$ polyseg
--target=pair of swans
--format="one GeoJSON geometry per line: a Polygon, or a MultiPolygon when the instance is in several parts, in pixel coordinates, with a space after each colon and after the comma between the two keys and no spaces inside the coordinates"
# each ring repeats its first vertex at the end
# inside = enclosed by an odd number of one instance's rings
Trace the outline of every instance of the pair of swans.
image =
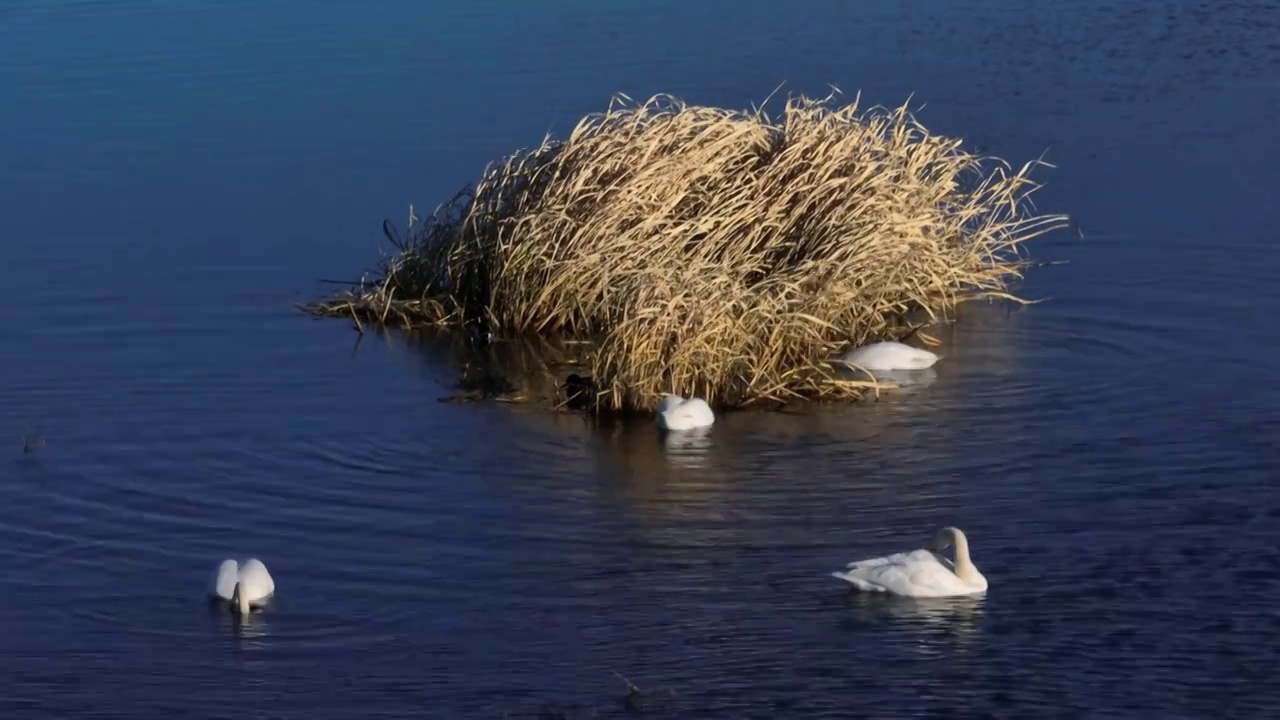
{"type": "MultiPolygon", "coordinates": [[[[832,572],[832,576],[845,581],[860,591],[920,598],[937,598],[980,594],[987,590],[988,582],[971,560],[967,536],[957,527],[948,526],[938,530],[929,548],[851,562],[843,572],[832,572]],[[940,554],[949,547],[954,547],[954,562],[940,554]]],[[[225,560],[218,566],[208,590],[212,598],[228,602],[233,612],[248,616],[254,607],[263,607],[275,593],[275,583],[265,565],[257,558],[250,558],[241,564],[232,559],[225,560]]]]}
{"type": "MultiPolygon", "coordinates": [[[[874,372],[902,370],[920,370],[932,367],[942,357],[930,351],[913,347],[897,341],[881,341],[858,347],[842,355],[836,362],[874,372]]],[[[696,397],[685,398],[675,394],[665,394],[658,405],[656,421],[659,428],[668,431],[681,431],[710,427],[715,421],[714,413],[705,401],[696,397]]]]}
{"type": "Polygon", "coordinates": [[[846,581],[857,590],[872,593],[883,593],[916,598],[936,598],[975,595],[986,592],[989,583],[971,560],[967,536],[958,528],[949,526],[938,530],[930,547],[848,563],[846,571],[830,573],[834,577],[846,581]],[[949,560],[940,553],[954,546],[955,561],[949,560]]]}

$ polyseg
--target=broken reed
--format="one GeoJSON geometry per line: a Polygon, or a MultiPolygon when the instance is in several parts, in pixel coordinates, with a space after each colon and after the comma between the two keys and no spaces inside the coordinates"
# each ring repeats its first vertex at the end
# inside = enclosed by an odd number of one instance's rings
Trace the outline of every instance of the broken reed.
{"type": "Polygon", "coordinates": [[[776,121],[760,110],[736,111],[691,105],[664,94],[638,105],[623,96],[613,100],[605,112],[584,117],[566,140],[520,151],[488,167],[479,183],[444,205],[379,265],[378,276],[309,309],[381,325],[457,325],[478,319],[499,335],[533,334],[597,340],[592,366],[600,410],[652,409],[663,392],[695,394],[728,406],[803,398],[848,398],[864,392],[868,384],[849,380],[826,362],[847,345],[884,338],[907,313],[922,312],[935,320],[968,299],[1009,295],[1009,282],[1022,277],[1022,243],[1068,224],[1066,216],[1031,213],[1031,161],[1015,172],[1005,161],[970,154],[958,139],[931,134],[903,107],[859,109],[857,102],[791,97],[776,121]]]}

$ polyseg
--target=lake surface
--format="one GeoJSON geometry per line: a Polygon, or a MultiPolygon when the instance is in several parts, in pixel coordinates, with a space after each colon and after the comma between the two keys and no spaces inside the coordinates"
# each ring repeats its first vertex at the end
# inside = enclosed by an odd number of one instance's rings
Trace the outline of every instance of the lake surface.
{"type": "Polygon", "coordinates": [[[1280,441],[1279,324],[1280,2],[1017,2],[601,3],[260,1],[8,0],[0,10],[0,234],[5,261],[0,404],[0,718],[102,718],[615,717],[625,715],[623,674],[642,689],[650,717],[1049,717],[1274,718],[1280,698],[1280,441]],[[498,157],[603,108],[612,92],[745,108],[784,83],[791,92],[825,93],[829,82],[872,103],[897,104],[913,93],[924,123],[1020,164],[1046,153],[1040,209],[1069,212],[1081,226],[1031,246],[1050,265],[1032,270],[1022,292],[1046,302],[1015,311],[974,310],[947,332],[934,383],[875,403],[803,413],[725,415],[704,444],[665,448],[649,424],[595,430],[582,419],[509,406],[439,404],[455,373],[438,345],[394,335],[356,340],[348,323],[303,317],[292,304],[332,291],[320,278],[354,278],[377,259],[383,217],[402,223],[412,202],[422,216],[498,157]],[[827,574],[852,559],[919,547],[944,523],[964,527],[992,588],[986,599],[922,603],[863,600],[827,574]],[[280,586],[276,604],[244,625],[205,607],[204,583],[221,558],[261,556],[280,586]],[[45,440],[26,455],[23,434],[45,440]]]}

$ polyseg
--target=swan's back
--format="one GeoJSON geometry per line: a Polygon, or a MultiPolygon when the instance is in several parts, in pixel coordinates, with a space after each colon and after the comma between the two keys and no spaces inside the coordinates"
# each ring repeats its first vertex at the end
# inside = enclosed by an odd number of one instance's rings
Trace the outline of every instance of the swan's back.
{"type": "Polygon", "coordinates": [[[260,560],[252,558],[245,561],[240,568],[240,574],[241,592],[245,594],[250,602],[256,602],[274,594],[275,588],[273,579],[265,566],[260,560]]]}
{"type": "Polygon", "coordinates": [[[885,341],[865,345],[848,352],[840,358],[845,363],[855,365],[870,371],[904,370],[925,369],[933,366],[939,358],[935,353],[894,341],[885,341]]]}
{"type": "Polygon", "coordinates": [[[979,589],[967,585],[956,575],[949,561],[926,549],[848,563],[846,572],[831,573],[866,592],[886,592],[898,595],[914,597],[942,597],[974,593],[979,589]]]}
{"type": "Polygon", "coordinates": [[[657,423],[660,428],[666,430],[685,430],[706,427],[714,424],[714,414],[708,404],[700,398],[683,399],[679,402],[669,404],[666,396],[660,406],[660,411],[657,417],[657,423]]]}
{"type": "Polygon", "coordinates": [[[219,564],[210,580],[208,591],[211,596],[228,601],[232,599],[234,588],[239,579],[239,570],[238,563],[232,559],[226,559],[219,564]]]}
{"type": "Polygon", "coordinates": [[[672,394],[665,394],[657,407],[657,414],[660,415],[678,406],[684,402],[684,398],[680,396],[672,394]]]}

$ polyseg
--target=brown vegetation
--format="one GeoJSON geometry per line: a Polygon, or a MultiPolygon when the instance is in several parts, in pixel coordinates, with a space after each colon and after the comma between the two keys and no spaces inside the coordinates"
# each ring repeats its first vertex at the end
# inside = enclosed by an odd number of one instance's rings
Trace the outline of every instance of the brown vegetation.
{"type": "Polygon", "coordinates": [[[1009,295],[1009,283],[1022,276],[1022,243],[1067,224],[1066,216],[1029,213],[1032,161],[1015,172],[1005,162],[964,151],[961,140],[930,134],[904,107],[859,109],[857,100],[791,98],[776,121],[760,110],[742,112],[688,105],[666,95],[640,105],[615,99],[606,112],[585,117],[564,142],[548,142],[491,164],[474,190],[466,190],[441,208],[379,265],[378,276],[308,309],[381,325],[448,325],[480,321],[499,336],[537,335],[594,340],[591,368],[602,409],[653,409],[663,391],[699,395],[714,403],[741,405],[767,400],[858,396],[866,388],[826,362],[845,347],[890,336],[909,312],[940,318],[966,299],[1009,295]]]}

